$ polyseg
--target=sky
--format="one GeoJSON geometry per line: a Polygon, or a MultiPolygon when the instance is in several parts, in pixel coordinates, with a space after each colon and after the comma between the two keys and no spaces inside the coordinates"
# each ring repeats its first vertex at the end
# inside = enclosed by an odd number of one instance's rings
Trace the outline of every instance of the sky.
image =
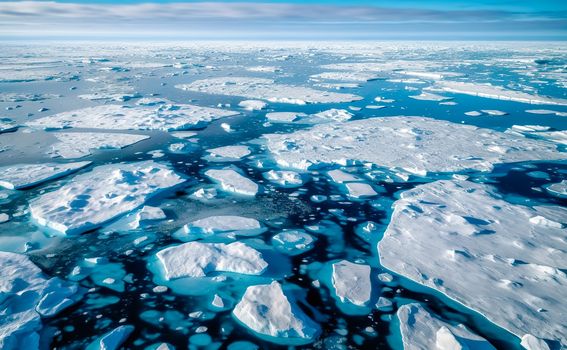
{"type": "Polygon", "coordinates": [[[0,0],[0,39],[122,39],[126,38],[156,40],[198,39],[207,40],[274,40],[475,40],[567,40],[567,1],[549,0],[480,0],[476,1],[448,0],[421,1],[415,0],[352,0],[348,1],[330,0],[261,0],[188,1],[156,0],[139,1],[133,0],[108,0],[6,1],[0,0]]]}

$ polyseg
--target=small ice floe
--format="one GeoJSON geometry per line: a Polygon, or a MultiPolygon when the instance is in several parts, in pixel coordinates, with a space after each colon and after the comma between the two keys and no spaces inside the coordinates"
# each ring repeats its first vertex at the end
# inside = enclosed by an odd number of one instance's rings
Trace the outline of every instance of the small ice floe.
{"type": "Polygon", "coordinates": [[[481,110],[480,112],[493,116],[503,116],[508,115],[508,113],[503,111],[497,110],[481,110]]]}
{"type": "Polygon", "coordinates": [[[348,111],[344,109],[333,109],[326,110],[318,113],[307,116],[304,120],[309,123],[316,123],[337,122],[344,122],[350,120],[354,115],[348,111]]]}
{"type": "Polygon", "coordinates": [[[311,103],[336,103],[356,101],[362,99],[361,97],[351,94],[331,92],[312,89],[307,87],[281,84],[278,84],[270,79],[245,77],[218,77],[195,81],[189,84],[179,84],[174,87],[184,90],[213,94],[235,96],[239,96],[247,98],[265,100],[276,103],[304,104],[311,103]]]}
{"type": "Polygon", "coordinates": [[[233,311],[233,315],[238,321],[263,339],[279,344],[292,345],[298,345],[307,344],[313,342],[320,332],[319,326],[313,321],[299,308],[291,294],[285,293],[281,285],[276,280],[270,284],[260,285],[256,285],[248,287],[242,298],[235,307],[233,311]]]}
{"type": "Polygon", "coordinates": [[[457,180],[444,180],[418,186],[401,194],[401,198],[394,203],[392,218],[378,247],[381,265],[389,270],[442,293],[448,297],[483,315],[493,323],[520,337],[530,333],[539,338],[565,343],[567,336],[567,324],[565,320],[567,277],[563,271],[567,257],[567,242],[563,239],[566,233],[564,208],[556,206],[529,207],[506,202],[496,190],[489,185],[457,180]]]}
{"type": "Polygon", "coordinates": [[[315,241],[315,238],[307,233],[303,230],[284,230],[277,234],[272,237],[272,245],[279,251],[286,254],[293,256],[301,254],[308,251],[312,249],[315,241]]]}
{"type": "Polygon", "coordinates": [[[18,125],[11,119],[7,118],[0,118],[0,134],[3,133],[16,131],[18,129],[18,125]]]}
{"type": "Polygon", "coordinates": [[[536,337],[530,334],[525,334],[521,339],[521,346],[525,348],[527,350],[551,350],[550,346],[543,340],[536,337]]]}
{"type": "Polygon", "coordinates": [[[375,305],[375,308],[380,311],[385,312],[391,312],[393,309],[393,302],[389,299],[385,297],[379,297],[378,300],[375,305]]]}
{"type": "Polygon", "coordinates": [[[505,89],[505,88],[488,84],[483,84],[467,82],[442,80],[436,82],[436,84],[430,88],[433,91],[443,91],[451,93],[469,95],[492,99],[505,100],[523,103],[533,104],[554,105],[567,105],[567,99],[554,98],[530,94],[525,92],[505,89]]]}
{"type": "Polygon", "coordinates": [[[81,158],[90,155],[92,150],[113,149],[121,149],[149,138],[149,136],[143,135],[112,133],[103,133],[75,132],[71,133],[67,132],[58,132],[50,134],[59,139],[55,144],[51,145],[51,149],[50,154],[55,157],[70,158],[81,158]]]}
{"type": "Polygon", "coordinates": [[[10,216],[8,214],[4,213],[0,213],[0,224],[7,222],[10,220],[10,216]]]}
{"type": "Polygon", "coordinates": [[[255,249],[241,242],[235,242],[227,244],[221,243],[211,243],[189,242],[179,245],[169,247],[159,251],[156,256],[163,270],[165,280],[171,280],[181,278],[195,278],[206,277],[209,273],[216,272],[227,272],[251,275],[261,275],[268,266],[268,263],[264,260],[261,253],[255,249]]]}
{"type": "Polygon", "coordinates": [[[327,80],[334,81],[357,82],[364,82],[378,79],[380,76],[375,73],[371,72],[364,72],[360,71],[354,72],[343,71],[341,72],[338,71],[334,72],[325,72],[312,75],[310,77],[311,80],[327,80]]]}
{"type": "Polygon", "coordinates": [[[266,231],[266,228],[256,219],[246,217],[230,215],[223,215],[219,216],[212,216],[197,220],[184,225],[182,229],[175,235],[182,239],[194,239],[216,235],[231,236],[255,236],[266,231]]]}
{"type": "Polygon", "coordinates": [[[471,111],[463,113],[468,116],[475,117],[477,117],[483,115],[483,113],[478,111],[471,111]]]}
{"type": "Polygon", "coordinates": [[[81,233],[99,227],[110,220],[127,213],[142,205],[149,197],[183,183],[184,179],[167,166],[151,161],[145,161],[136,163],[103,165],[95,168],[91,171],[77,176],[70,182],[57,190],[42,195],[30,203],[30,212],[35,222],[61,233],[68,234],[81,233]]]}
{"type": "Polygon", "coordinates": [[[409,96],[411,98],[416,100],[431,101],[440,102],[450,100],[453,98],[451,97],[442,96],[440,95],[427,92],[423,92],[419,95],[409,96]]]}
{"type": "Polygon", "coordinates": [[[267,180],[281,187],[286,188],[294,188],[302,186],[305,182],[304,177],[299,173],[292,171],[285,171],[271,170],[262,174],[262,176],[267,180]]]}
{"type": "Polygon", "coordinates": [[[567,116],[567,112],[562,112],[553,110],[543,109],[532,109],[524,111],[527,113],[542,115],[549,115],[564,116],[562,117],[567,116]]]}
{"type": "Polygon", "coordinates": [[[2,167],[0,167],[0,186],[10,189],[23,189],[41,184],[45,182],[63,177],[89,165],[92,162],[84,161],[86,162],[64,163],[60,164],[56,163],[30,164],[20,164],[2,167]]]}
{"type": "Polygon", "coordinates": [[[189,142],[177,142],[170,144],[168,147],[168,151],[175,154],[186,154],[191,153],[197,150],[198,148],[199,147],[195,144],[197,143],[189,142]]]}
{"type": "Polygon", "coordinates": [[[246,110],[252,111],[265,109],[267,107],[267,103],[263,101],[257,100],[244,100],[239,103],[238,106],[241,107],[246,110]]]}
{"type": "Polygon", "coordinates": [[[193,131],[178,131],[174,132],[170,132],[171,136],[182,139],[190,139],[198,135],[198,133],[193,131]]]}
{"type": "Polygon", "coordinates": [[[54,316],[61,311],[77,302],[81,295],[76,284],[64,281],[56,277],[52,278],[45,276],[41,269],[32,263],[26,255],[4,252],[0,252],[0,295],[2,295],[2,303],[0,310],[0,348],[9,350],[30,349],[36,349],[40,347],[40,338],[47,335],[40,333],[42,326],[41,318],[54,316]]]}
{"type": "Polygon", "coordinates": [[[118,350],[121,346],[128,338],[133,331],[134,331],[134,327],[130,325],[123,325],[114,329],[97,339],[86,347],[86,350],[118,350]]]}
{"type": "Polygon", "coordinates": [[[109,104],[85,108],[68,112],[64,112],[41,118],[26,123],[28,126],[47,129],[80,128],[119,130],[160,130],[169,131],[190,129],[202,127],[214,120],[221,118],[238,114],[238,112],[186,104],[172,105],[168,104],[155,107],[137,106],[133,107],[109,104]]]}
{"type": "Polygon", "coordinates": [[[558,183],[555,183],[544,186],[544,189],[550,194],[556,197],[561,198],[567,198],[567,180],[564,180],[558,183]]]}
{"type": "Polygon", "coordinates": [[[229,133],[234,131],[231,126],[230,124],[226,123],[221,123],[220,126],[225,132],[229,133]]]}
{"type": "Polygon", "coordinates": [[[306,117],[307,115],[303,113],[289,112],[271,112],[266,114],[266,119],[273,123],[291,123],[302,117],[306,117]]]}
{"type": "Polygon", "coordinates": [[[281,70],[281,68],[274,66],[253,66],[245,68],[248,71],[254,72],[271,73],[280,72],[281,70]]]}
{"type": "Polygon", "coordinates": [[[274,160],[282,167],[301,169],[308,169],[316,166],[336,164],[341,166],[363,163],[370,163],[377,166],[421,176],[436,172],[457,172],[472,169],[482,171],[490,171],[495,164],[534,160],[550,160],[565,159],[566,155],[558,150],[554,144],[497,131],[422,117],[385,117],[335,123],[324,123],[288,134],[268,134],[263,136],[274,160]]]}
{"type": "Polygon", "coordinates": [[[396,315],[398,319],[404,350],[429,350],[433,349],[444,350],[466,349],[489,350],[496,350],[487,340],[471,331],[461,324],[453,325],[434,316],[418,303],[402,305],[398,310],[396,315]]]}
{"type": "Polygon", "coordinates": [[[230,146],[225,146],[206,150],[211,155],[205,158],[208,160],[215,162],[224,162],[237,161],[251,154],[251,151],[249,147],[241,145],[234,145],[230,146]]]}
{"type": "Polygon", "coordinates": [[[255,182],[244,176],[239,172],[232,168],[226,168],[222,169],[210,169],[205,172],[205,175],[221,185],[222,190],[229,192],[246,196],[255,196],[259,190],[259,186],[255,182]]]}
{"type": "Polygon", "coordinates": [[[370,299],[372,288],[371,286],[370,275],[371,270],[369,265],[356,264],[346,260],[342,260],[332,264],[332,273],[331,280],[335,295],[341,303],[351,304],[355,306],[366,306],[370,299]]]}
{"type": "Polygon", "coordinates": [[[346,182],[360,181],[361,180],[359,177],[338,169],[328,171],[327,174],[331,179],[334,182],[340,184],[346,182]]]}
{"type": "Polygon", "coordinates": [[[366,183],[362,182],[349,182],[344,185],[346,189],[348,196],[356,199],[372,197],[379,194],[374,190],[372,186],[366,183]]]}

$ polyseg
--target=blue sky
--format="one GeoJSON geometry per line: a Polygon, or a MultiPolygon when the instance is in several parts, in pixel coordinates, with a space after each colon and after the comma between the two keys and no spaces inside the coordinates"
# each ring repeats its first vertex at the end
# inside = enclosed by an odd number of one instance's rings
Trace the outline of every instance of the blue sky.
{"type": "Polygon", "coordinates": [[[306,39],[358,39],[379,40],[383,39],[436,40],[567,40],[567,1],[544,0],[532,1],[525,0],[433,1],[400,0],[388,1],[352,0],[348,1],[330,0],[301,1],[297,0],[183,1],[158,0],[138,1],[131,0],[53,1],[0,1],[0,38],[136,38],[159,39],[306,39]]]}

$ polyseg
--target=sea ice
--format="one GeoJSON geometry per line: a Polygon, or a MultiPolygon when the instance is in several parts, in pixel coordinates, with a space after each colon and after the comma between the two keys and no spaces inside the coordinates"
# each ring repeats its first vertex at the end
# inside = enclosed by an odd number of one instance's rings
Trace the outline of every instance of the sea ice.
{"type": "Polygon", "coordinates": [[[370,185],[365,183],[359,182],[348,182],[345,185],[349,197],[356,198],[363,198],[375,196],[378,194],[370,185]]]}
{"type": "Polygon", "coordinates": [[[84,161],[86,162],[66,163],[62,164],[54,163],[32,164],[20,164],[2,167],[0,167],[0,186],[10,189],[22,189],[38,185],[44,182],[63,177],[84,167],[88,166],[92,162],[84,161]]]}
{"type": "Polygon", "coordinates": [[[335,294],[342,303],[349,303],[358,306],[364,306],[369,302],[371,294],[370,267],[371,266],[353,263],[346,260],[342,260],[332,264],[332,286],[333,284],[335,294]]]}
{"type": "Polygon", "coordinates": [[[491,170],[494,164],[536,160],[548,160],[567,159],[567,154],[558,151],[553,144],[477,127],[421,117],[386,117],[317,125],[309,129],[301,130],[288,134],[272,134],[264,135],[269,150],[279,165],[299,169],[307,169],[320,165],[334,164],[347,165],[358,162],[369,162],[377,166],[402,170],[409,173],[420,175],[437,172],[457,172],[471,169],[483,171],[491,170]]]}
{"type": "Polygon", "coordinates": [[[262,174],[265,179],[278,185],[285,188],[291,188],[300,187],[304,182],[302,175],[296,172],[292,171],[283,171],[271,170],[262,174]]]}
{"type": "Polygon", "coordinates": [[[149,138],[150,136],[142,135],[111,133],[105,133],[75,132],[71,133],[63,132],[52,133],[59,141],[51,146],[51,155],[66,158],[81,158],[91,154],[91,150],[104,149],[120,149],[149,138]]]}
{"type": "Polygon", "coordinates": [[[247,196],[254,196],[258,193],[259,187],[256,183],[241,174],[237,171],[231,168],[226,168],[224,169],[210,169],[205,172],[205,175],[221,185],[221,188],[225,191],[247,196]]]}
{"type": "Polygon", "coordinates": [[[567,99],[552,98],[543,96],[534,95],[520,91],[508,90],[502,87],[488,84],[483,84],[466,82],[441,80],[436,82],[433,87],[429,88],[434,91],[443,91],[451,93],[471,95],[481,97],[502,100],[506,100],[523,103],[551,105],[567,105],[567,99]]]}
{"type": "Polygon", "coordinates": [[[248,98],[265,100],[276,103],[304,104],[309,103],[335,103],[356,101],[362,99],[361,97],[351,94],[338,93],[312,89],[307,87],[279,84],[270,79],[243,77],[218,77],[208,79],[198,80],[189,84],[178,84],[176,87],[183,90],[194,91],[212,94],[216,94],[234,96],[239,96],[248,98]]]}
{"type": "Polygon", "coordinates": [[[277,234],[272,237],[272,244],[277,250],[282,252],[293,256],[301,254],[313,248],[313,245],[315,241],[315,238],[307,233],[303,230],[284,230],[277,234]]]}
{"type": "Polygon", "coordinates": [[[495,350],[495,348],[485,339],[472,332],[463,325],[459,324],[455,326],[436,317],[417,303],[401,305],[396,314],[399,321],[404,350],[433,350],[431,349],[446,350],[468,349],[475,350],[495,350]]]}
{"type": "Polygon", "coordinates": [[[68,112],[64,112],[34,120],[27,123],[28,126],[47,129],[78,128],[84,128],[118,130],[162,130],[169,131],[199,128],[216,119],[239,114],[235,112],[220,109],[183,104],[174,105],[170,104],[153,107],[137,106],[133,107],[109,104],[85,108],[68,112]]]}
{"type": "Polygon", "coordinates": [[[350,174],[338,169],[328,171],[327,174],[329,176],[333,182],[338,183],[351,182],[355,181],[359,181],[362,180],[358,177],[354,175],[350,174]]]}
{"type": "Polygon", "coordinates": [[[296,304],[293,298],[284,292],[281,285],[276,280],[270,284],[249,286],[240,301],[233,310],[233,314],[241,323],[267,340],[282,344],[297,345],[306,344],[312,342],[320,332],[318,325],[311,320],[296,304]]]}
{"type": "Polygon", "coordinates": [[[2,301],[0,305],[0,348],[8,350],[30,349],[39,348],[39,332],[41,328],[41,317],[51,317],[76,302],[80,296],[77,285],[62,280],[56,277],[48,278],[43,274],[42,270],[32,263],[27,256],[8,252],[0,252],[0,293],[2,301]]]}
{"type": "Polygon", "coordinates": [[[8,118],[0,118],[0,133],[12,132],[18,129],[18,125],[12,120],[8,118]]]}
{"type": "Polygon", "coordinates": [[[221,243],[211,243],[189,242],[183,244],[166,248],[160,251],[156,255],[163,270],[165,279],[170,280],[188,277],[192,278],[205,277],[212,272],[228,272],[251,275],[258,275],[262,274],[269,264],[264,260],[261,253],[245,244],[240,242],[235,242],[227,244],[221,243]]]}
{"type": "Polygon", "coordinates": [[[42,195],[30,203],[30,209],[32,217],[38,224],[65,234],[81,233],[98,227],[110,220],[129,212],[142,205],[151,196],[184,182],[183,178],[178,175],[166,165],[159,164],[152,161],[146,161],[128,164],[115,164],[99,166],[95,168],[90,172],[79,175],[70,182],[57,190],[42,195]]]}
{"type": "Polygon", "coordinates": [[[178,233],[179,237],[193,238],[197,238],[229,233],[234,236],[254,236],[259,234],[265,232],[266,228],[256,219],[238,216],[228,215],[221,216],[212,216],[194,221],[183,226],[180,233],[178,233]]]}
{"type": "Polygon", "coordinates": [[[564,216],[551,214],[563,208],[551,206],[533,208],[509,203],[503,200],[493,188],[484,184],[456,180],[436,182],[422,185],[401,194],[401,198],[395,202],[391,220],[378,247],[381,264],[386,268],[425,286],[438,290],[450,298],[483,315],[493,323],[520,337],[530,333],[538,338],[559,341],[565,346],[567,339],[567,315],[562,310],[566,309],[567,277],[564,270],[567,266],[567,243],[564,239],[566,233],[564,216]]]}
{"type": "Polygon", "coordinates": [[[297,120],[298,118],[307,116],[307,115],[303,113],[289,112],[271,112],[266,114],[266,117],[270,122],[275,123],[291,123],[297,120]]]}
{"type": "Polygon", "coordinates": [[[247,146],[238,145],[226,146],[206,150],[212,156],[208,159],[212,161],[236,161],[251,154],[251,150],[247,146]]]}
{"type": "Polygon", "coordinates": [[[92,343],[87,346],[85,350],[118,350],[123,343],[127,340],[130,335],[134,330],[134,327],[130,325],[123,325],[116,328],[105,334],[92,343]]]}
{"type": "Polygon", "coordinates": [[[544,186],[545,190],[550,194],[557,197],[562,198],[567,198],[567,180],[562,180],[561,182],[557,183],[555,183],[544,186]]]}
{"type": "Polygon", "coordinates": [[[250,111],[259,110],[265,109],[267,107],[267,103],[263,101],[257,100],[244,100],[239,103],[238,106],[250,111]]]}
{"type": "Polygon", "coordinates": [[[453,99],[451,97],[447,97],[431,93],[425,92],[423,92],[419,95],[409,96],[410,98],[418,100],[431,101],[433,101],[440,102],[449,100],[453,99]]]}

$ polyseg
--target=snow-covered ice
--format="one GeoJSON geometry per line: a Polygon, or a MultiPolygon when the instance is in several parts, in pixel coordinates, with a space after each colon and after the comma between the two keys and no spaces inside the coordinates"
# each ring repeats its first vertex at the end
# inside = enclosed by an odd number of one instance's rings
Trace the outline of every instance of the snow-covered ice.
{"type": "Polygon", "coordinates": [[[401,194],[401,198],[395,203],[391,221],[378,247],[381,264],[388,269],[438,291],[485,316],[488,320],[520,337],[530,333],[539,338],[559,341],[565,346],[567,339],[567,316],[562,310],[566,309],[567,275],[562,271],[566,268],[567,256],[567,243],[564,239],[566,232],[564,225],[565,218],[553,213],[562,213],[560,207],[549,206],[532,208],[506,202],[491,186],[465,181],[448,181],[444,180],[419,186],[401,194]]]}
{"type": "Polygon", "coordinates": [[[319,165],[328,164],[348,165],[354,162],[369,162],[378,166],[393,169],[400,169],[409,173],[420,175],[437,172],[455,172],[473,169],[483,171],[491,170],[494,164],[536,160],[548,160],[567,159],[567,154],[558,151],[555,145],[482,128],[420,117],[387,117],[317,125],[311,128],[288,134],[274,134],[264,135],[268,148],[277,162],[282,166],[300,169],[309,169],[319,165]]]}
{"type": "Polygon", "coordinates": [[[261,335],[266,336],[264,339],[283,344],[297,345],[309,343],[313,341],[320,331],[319,326],[314,322],[298,307],[293,298],[285,293],[280,283],[274,280],[271,284],[260,285],[256,285],[248,287],[242,298],[233,310],[233,315],[244,325],[253,331],[261,335]]]}
{"type": "Polygon", "coordinates": [[[227,168],[223,169],[210,169],[205,172],[205,175],[214,181],[219,183],[221,187],[224,191],[247,196],[255,196],[259,190],[259,186],[253,181],[243,175],[239,172],[232,168],[227,168]]]}
{"type": "Polygon", "coordinates": [[[313,245],[315,241],[315,238],[307,233],[303,230],[283,230],[272,237],[272,244],[277,250],[290,255],[296,255],[301,254],[313,248],[313,245]]]}
{"type": "Polygon", "coordinates": [[[303,113],[289,112],[271,112],[266,114],[266,117],[270,122],[275,123],[291,123],[297,120],[298,118],[307,116],[303,113]]]}
{"type": "Polygon", "coordinates": [[[267,107],[267,103],[263,101],[257,100],[244,100],[239,103],[238,106],[250,111],[259,110],[265,109],[267,107]]]}
{"type": "Polygon", "coordinates": [[[252,218],[230,215],[223,215],[221,216],[211,216],[201,219],[196,220],[183,226],[180,235],[181,236],[189,238],[195,237],[196,238],[229,233],[233,235],[244,236],[255,236],[265,231],[267,229],[257,220],[252,218]]]}
{"type": "Polygon", "coordinates": [[[115,164],[99,166],[88,172],[75,177],[73,181],[52,192],[45,193],[30,203],[30,209],[32,217],[38,224],[65,234],[81,233],[98,227],[112,219],[129,212],[142,205],[151,196],[182,183],[184,179],[178,175],[166,165],[148,161],[126,164],[115,164]]]}
{"type": "Polygon", "coordinates": [[[430,350],[434,349],[441,350],[473,349],[478,350],[495,350],[495,347],[490,344],[487,340],[474,333],[461,324],[453,325],[436,317],[428,311],[421,305],[417,303],[402,305],[398,310],[396,314],[400,324],[400,331],[402,338],[404,350],[430,350]]]}
{"type": "Polygon", "coordinates": [[[163,270],[165,279],[170,280],[187,277],[192,278],[206,277],[208,273],[217,272],[228,272],[252,275],[259,275],[267,268],[268,264],[263,258],[260,252],[241,242],[235,242],[227,244],[221,243],[211,243],[189,242],[183,244],[166,248],[158,252],[156,256],[160,263],[163,270]]]}
{"type": "Polygon", "coordinates": [[[290,188],[299,187],[303,185],[305,181],[301,174],[294,171],[285,171],[271,170],[262,174],[265,179],[278,185],[285,188],[290,188]]]}
{"type": "Polygon", "coordinates": [[[361,99],[361,97],[351,94],[330,92],[312,89],[307,87],[280,84],[271,79],[244,77],[219,77],[194,81],[189,84],[178,84],[176,87],[183,90],[194,91],[212,94],[239,96],[248,98],[265,100],[276,103],[304,104],[309,103],[335,103],[355,101],[361,99]]]}
{"type": "Polygon", "coordinates": [[[23,189],[41,184],[48,181],[63,177],[84,167],[88,166],[92,162],[84,161],[86,162],[64,163],[52,163],[30,164],[19,164],[10,166],[0,167],[0,186],[10,189],[23,189]]]}
{"type": "Polygon", "coordinates": [[[57,132],[51,134],[59,140],[51,146],[51,154],[56,157],[69,158],[81,158],[90,155],[92,150],[107,149],[120,149],[149,138],[149,136],[144,135],[109,133],[93,133],[75,132],[71,133],[67,132],[57,132]]]}
{"type": "Polygon", "coordinates": [[[133,331],[134,331],[134,327],[130,325],[122,325],[106,333],[102,336],[86,347],[86,350],[118,350],[121,346],[128,338],[133,331]]]}
{"type": "Polygon", "coordinates": [[[349,303],[356,306],[364,306],[369,302],[372,290],[370,278],[370,266],[360,264],[356,264],[346,260],[342,260],[332,264],[332,284],[334,288],[334,292],[339,300],[344,303],[349,303]]]}
{"type": "Polygon", "coordinates": [[[230,146],[226,146],[209,149],[206,151],[211,154],[209,160],[214,161],[236,161],[251,154],[251,150],[247,146],[239,145],[234,145],[230,146]]]}
{"type": "Polygon", "coordinates": [[[217,119],[238,114],[238,112],[229,111],[216,108],[204,107],[186,104],[173,105],[169,104],[153,107],[137,106],[133,107],[109,104],[60,113],[27,122],[28,126],[47,129],[80,128],[119,130],[163,130],[168,131],[198,128],[204,126],[210,122],[217,119]]]}
{"type": "Polygon", "coordinates": [[[360,182],[349,182],[345,184],[345,186],[349,197],[356,198],[363,198],[376,196],[378,194],[373,188],[373,187],[366,183],[360,182]]]}

